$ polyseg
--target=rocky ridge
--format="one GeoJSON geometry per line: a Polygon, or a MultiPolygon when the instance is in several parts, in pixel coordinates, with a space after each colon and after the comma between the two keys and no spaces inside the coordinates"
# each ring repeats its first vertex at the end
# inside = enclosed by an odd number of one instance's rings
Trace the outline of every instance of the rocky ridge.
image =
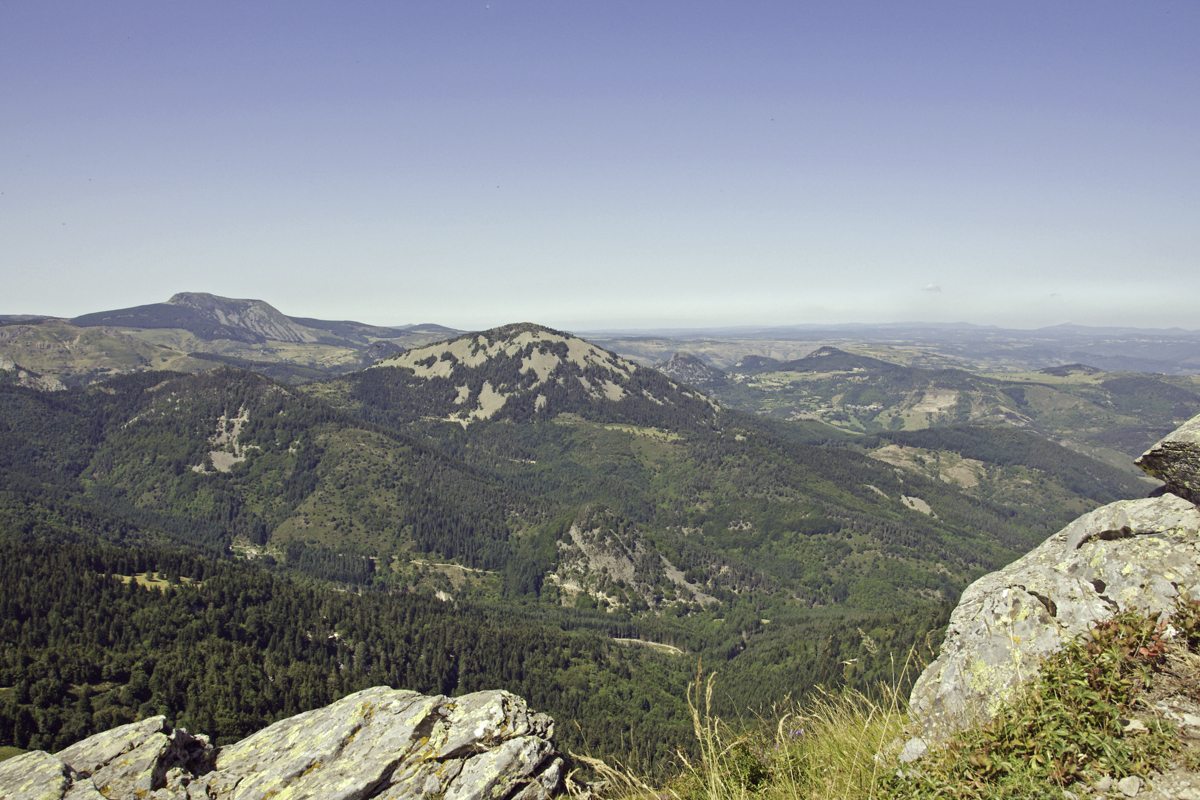
{"type": "MultiPolygon", "coordinates": [[[[917,734],[905,744],[902,761],[916,760],[932,745],[975,723],[992,718],[1019,687],[1037,675],[1042,660],[1088,630],[1122,612],[1133,611],[1168,619],[1181,596],[1200,600],[1200,510],[1193,501],[1200,496],[1200,420],[1198,415],[1149,449],[1136,463],[1167,484],[1150,498],[1114,502],[1082,516],[1017,561],[969,585],[952,615],[939,656],[918,678],[910,697],[910,712],[917,734]]],[[[1155,712],[1179,725],[1184,737],[1200,739],[1200,699],[1184,695],[1159,698],[1155,712]]],[[[1174,776],[1188,793],[1193,791],[1192,776],[1174,776]]],[[[1196,781],[1193,795],[1200,799],[1200,781],[1196,781]]]]}
{"type": "Polygon", "coordinates": [[[0,796],[9,800],[95,800],[137,797],[158,800],[257,800],[295,798],[350,800],[413,798],[539,800],[557,795],[562,790],[564,763],[552,744],[554,722],[547,715],[531,712],[523,699],[504,691],[485,691],[454,698],[375,686],[348,696],[332,704],[275,723],[237,743],[215,749],[206,737],[169,726],[161,715],[91,736],[53,755],[38,750],[0,763],[0,796]]]}

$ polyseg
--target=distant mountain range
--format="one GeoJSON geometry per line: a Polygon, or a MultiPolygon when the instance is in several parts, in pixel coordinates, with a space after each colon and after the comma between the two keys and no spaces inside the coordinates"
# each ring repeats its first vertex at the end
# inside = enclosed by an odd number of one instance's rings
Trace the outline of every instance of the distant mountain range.
{"type": "Polygon", "coordinates": [[[1200,377],[1109,372],[1084,364],[1069,364],[1020,373],[985,375],[958,368],[911,366],[823,345],[801,359],[782,360],[763,356],[746,356],[724,371],[692,354],[678,353],[657,367],[671,378],[702,388],[725,405],[785,420],[817,420],[848,432],[868,434],[974,424],[1024,428],[1136,474],[1130,459],[1200,408],[1200,377]]]}
{"type": "MultiPolygon", "coordinates": [[[[462,331],[432,323],[393,326],[289,316],[262,300],[227,298],[200,292],[181,292],[165,302],[86,314],[70,319],[34,314],[0,315],[0,355],[43,386],[80,384],[126,372],[168,368],[195,372],[223,365],[246,367],[293,384],[349,372],[415,346],[452,338],[462,331]]],[[[589,333],[586,338],[640,364],[662,364],[674,353],[692,354],[722,371],[751,364],[756,357],[792,362],[825,345],[908,366],[966,369],[975,372],[1031,371],[1073,363],[1088,364],[1107,372],[1150,372],[1179,375],[1200,374],[1200,331],[1062,325],[1034,330],[1015,330],[966,324],[898,323],[890,324],[807,325],[589,333]]],[[[703,378],[691,382],[703,389],[703,378]]]]}
{"type": "Polygon", "coordinates": [[[798,326],[763,328],[603,332],[585,333],[591,340],[622,354],[647,363],[660,363],[676,352],[682,351],[705,356],[713,365],[726,369],[749,354],[792,360],[828,344],[846,350],[864,350],[890,361],[919,366],[951,366],[986,372],[1035,370],[1070,363],[1084,363],[1108,371],[1147,372],[1177,375],[1200,374],[1200,331],[1064,325],[1028,330],[957,324],[914,323],[886,325],[798,326]]]}
{"type": "MultiPolygon", "coordinates": [[[[857,434],[979,423],[1027,428],[1129,471],[1128,458],[1186,417],[1200,401],[1200,377],[1186,374],[1200,363],[1200,336],[1188,332],[1058,326],[1037,331],[1010,331],[986,326],[903,324],[746,329],[740,339],[638,337],[590,342],[529,323],[458,338],[460,331],[431,323],[393,327],[288,316],[265,301],[183,291],[160,303],[87,314],[68,320],[17,314],[0,320],[0,381],[49,390],[89,383],[125,373],[158,370],[201,372],[224,366],[249,370],[294,385],[350,374],[362,392],[384,380],[361,370],[372,365],[403,369],[409,421],[425,414],[466,424],[486,418],[533,419],[562,404],[582,407],[619,396],[629,419],[657,420],[684,411],[663,405],[671,381],[705,392],[728,406],[784,420],[813,420],[857,434]],[[771,335],[847,337],[849,331],[861,341],[843,345],[763,338],[771,335]],[[1154,366],[1171,375],[1135,373],[1121,365],[1154,366]],[[567,381],[556,370],[568,365],[581,373],[567,381]]],[[[704,401],[683,394],[692,414],[704,415],[704,401]]]]}
{"type": "Polygon", "coordinates": [[[245,367],[293,383],[351,371],[412,346],[451,337],[460,331],[431,323],[386,327],[350,321],[334,321],[288,316],[262,300],[225,298],[205,293],[177,293],[166,302],[87,314],[70,319],[17,315],[0,318],[0,355],[29,373],[71,385],[153,368],[198,372],[221,365],[245,367]]]}

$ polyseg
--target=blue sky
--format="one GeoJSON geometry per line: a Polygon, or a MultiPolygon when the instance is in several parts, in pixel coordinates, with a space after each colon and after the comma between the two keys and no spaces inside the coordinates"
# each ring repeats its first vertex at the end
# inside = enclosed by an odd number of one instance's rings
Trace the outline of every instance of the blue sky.
{"type": "Polygon", "coordinates": [[[526,319],[569,328],[923,320],[1033,326],[1063,322],[1200,327],[1194,308],[1200,263],[1200,2],[660,2],[548,1],[104,3],[0,0],[0,312],[72,314],[161,300],[181,289],[266,299],[290,314],[389,323],[428,321],[475,328],[526,319]]]}

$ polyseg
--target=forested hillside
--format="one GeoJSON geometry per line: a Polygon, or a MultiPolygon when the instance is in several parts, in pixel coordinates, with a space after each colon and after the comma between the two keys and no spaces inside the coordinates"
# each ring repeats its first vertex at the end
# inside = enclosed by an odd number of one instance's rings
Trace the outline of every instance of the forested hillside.
{"type": "Polygon", "coordinates": [[[903,364],[826,345],[799,359],[786,360],[750,355],[721,371],[695,358],[679,354],[661,366],[672,377],[701,386],[727,406],[783,420],[819,420],[842,430],[871,434],[973,424],[1027,430],[1134,474],[1128,460],[1188,417],[1200,403],[1200,385],[1195,376],[1109,372],[1077,363],[1036,370],[985,373],[956,366],[903,364]]]}
{"type": "Polygon", "coordinates": [[[144,373],[54,394],[0,385],[0,538],[5,549],[5,652],[0,682],[0,742],[48,747],[151,711],[176,714],[179,722],[228,739],[373,682],[450,693],[489,686],[512,689],[561,720],[571,743],[655,765],[688,738],[682,688],[698,660],[722,672],[719,708],[749,714],[820,684],[866,685],[891,673],[891,654],[933,642],[962,586],[1020,553],[1083,509],[1142,488],[1111,468],[1025,433],[993,437],[989,429],[965,428],[855,439],[822,423],[773,421],[722,408],[695,391],[572,337],[535,326],[512,326],[430,348],[361,373],[296,388],[228,367],[200,374],[144,373]]]}

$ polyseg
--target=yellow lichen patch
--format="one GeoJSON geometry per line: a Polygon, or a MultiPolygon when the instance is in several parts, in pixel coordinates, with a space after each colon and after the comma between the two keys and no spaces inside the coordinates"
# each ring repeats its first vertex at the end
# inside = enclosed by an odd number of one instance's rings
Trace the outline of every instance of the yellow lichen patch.
{"type": "Polygon", "coordinates": [[[985,662],[981,659],[977,659],[971,664],[969,672],[970,676],[970,681],[972,688],[982,691],[990,688],[992,668],[985,662]]]}

